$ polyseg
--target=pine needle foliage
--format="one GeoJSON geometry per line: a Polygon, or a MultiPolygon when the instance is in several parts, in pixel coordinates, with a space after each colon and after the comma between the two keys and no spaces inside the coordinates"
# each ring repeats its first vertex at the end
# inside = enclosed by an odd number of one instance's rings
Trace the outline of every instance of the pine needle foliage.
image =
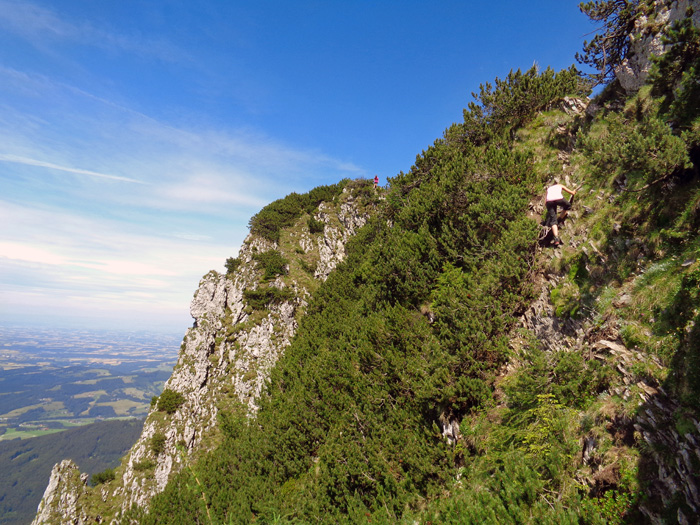
{"type": "Polygon", "coordinates": [[[662,37],[662,43],[669,48],[663,55],[653,58],[654,64],[650,76],[654,95],[664,97],[664,107],[667,111],[669,117],[682,127],[688,127],[700,114],[700,28],[695,27],[691,18],[693,8],[688,8],[687,18],[679,20],[670,27],[662,37]]]}
{"type": "Polygon", "coordinates": [[[536,64],[523,73],[520,69],[512,71],[503,79],[496,78],[493,84],[488,82],[480,85],[479,93],[471,93],[474,99],[463,112],[464,124],[454,125],[446,131],[446,139],[453,141],[462,141],[466,139],[474,144],[482,145],[489,141],[495,144],[495,138],[519,128],[530,120],[539,111],[547,109],[549,105],[566,95],[584,95],[590,92],[589,87],[575,67],[557,72],[549,68],[540,73],[536,64]]]}
{"type": "Polygon", "coordinates": [[[233,275],[242,263],[241,259],[237,257],[236,258],[230,257],[225,261],[225,266],[227,271],[227,275],[233,275]]]}
{"type": "Polygon", "coordinates": [[[250,232],[273,242],[278,242],[280,238],[280,230],[291,225],[305,213],[311,213],[323,201],[332,201],[334,197],[340,194],[349,181],[347,179],[333,185],[320,186],[305,194],[292,193],[285,197],[272,202],[251,218],[249,222],[250,232]]]}
{"type": "Polygon", "coordinates": [[[595,0],[579,3],[580,10],[593,21],[602,23],[591,41],[584,41],[583,54],[577,53],[576,58],[578,62],[595,68],[596,73],[589,75],[597,84],[605,84],[615,79],[615,69],[628,55],[635,22],[648,2],[644,0],[595,0]]]}
{"type": "Polygon", "coordinates": [[[646,111],[637,117],[619,113],[610,114],[598,135],[591,134],[581,140],[580,145],[589,155],[597,174],[608,177],[612,175],[614,179],[624,175],[638,188],[672,174],[677,170],[691,167],[687,145],[683,139],[673,133],[672,128],[656,114],[646,111]]]}
{"type": "Polygon", "coordinates": [[[90,481],[91,485],[94,486],[106,483],[108,483],[116,478],[115,471],[113,468],[109,468],[101,472],[96,473],[91,476],[90,481]]]}
{"type": "MultiPolygon", "coordinates": [[[[222,415],[225,442],[196,466],[204,490],[187,489],[186,473],[179,474],[155,500],[146,522],[170,523],[173,507],[189,514],[198,508],[199,521],[207,520],[198,501],[204,491],[216,521],[236,523],[276,520],[345,523],[371,520],[393,524],[439,495],[459,464],[455,451],[444,439],[438,421],[447,418],[457,419],[490,402],[494,373],[508,358],[507,336],[517,311],[532,298],[527,278],[532,264],[537,226],[523,214],[541,184],[530,155],[512,150],[508,134],[490,140],[466,132],[459,140],[439,140],[419,157],[412,169],[391,179],[383,207],[347,246],[347,256],[311,299],[294,340],[276,366],[254,422],[222,415]]],[[[489,124],[509,131],[576,86],[573,69],[560,74],[531,72],[514,74],[481,93],[489,124]],[[536,103],[525,93],[531,90],[538,94],[536,103]],[[553,82],[566,76],[571,82],[553,82]]],[[[260,229],[269,210],[251,221],[251,228],[260,229]]],[[[465,112],[470,123],[484,118],[483,109],[477,117],[465,112]]]]}
{"type": "Polygon", "coordinates": [[[166,388],[157,399],[157,406],[158,410],[171,414],[175,413],[185,400],[184,396],[180,393],[166,388]]]}
{"type": "Polygon", "coordinates": [[[267,282],[273,280],[280,275],[286,275],[288,271],[288,262],[280,252],[276,250],[267,250],[269,251],[255,253],[253,257],[259,268],[263,270],[262,281],[267,282]]]}
{"type": "Polygon", "coordinates": [[[278,304],[291,299],[294,297],[293,292],[287,289],[282,289],[272,286],[251,290],[244,290],[243,295],[246,304],[255,310],[266,310],[271,304],[278,304]]]}

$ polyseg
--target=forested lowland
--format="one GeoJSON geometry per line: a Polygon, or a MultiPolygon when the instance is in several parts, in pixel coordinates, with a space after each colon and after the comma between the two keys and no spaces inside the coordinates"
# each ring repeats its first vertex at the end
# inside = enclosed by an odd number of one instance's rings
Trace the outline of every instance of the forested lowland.
{"type": "Polygon", "coordinates": [[[130,419],[99,422],[67,430],[56,434],[25,440],[14,440],[0,443],[0,523],[4,525],[29,523],[33,518],[46,486],[46,481],[55,463],[65,458],[69,458],[80,464],[84,471],[91,475],[99,475],[118,465],[120,459],[136,440],[143,424],[143,419],[130,419]]]}
{"type": "MultiPolygon", "coordinates": [[[[346,244],[346,258],[311,295],[294,337],[273,369],[252,417],[244,407],[221,407],[219,442],[176,474],[148,506],[120,515],[124,522],[173,523],[633,523],[657,520],[692,523],[699,513],[700,410],[700,105],[700,32],[688,16],[664,29],[665,55],[655,58],[644,86],[630,93],[609,76],[629,52],[629,29],[663,3],[609,1],[583,3],[582,10],[604,22],[602,32],[585,47],[580,59],[601,71],[589,78],[576,69],[515,71],[482,86],[456,123],[417,157],[413,168],[392,178],[364,227],[346,244]],[[564,245],[555,249],[542,234],[543,192],[555,179],[576,190],[574,208],[560,226],[564,245]],[[596,83],[605,83],[590,104],[587,98],[596,83]]],[[[295,195],[260,212],[250,223],[272,242],[288,224],[284,215],[302,216],[305,199],[295,195]]],[[[268,257],[273,276],[291,268],[268,257]]],[[[231,279],[239,265],[230,259],[231,279]]]]}

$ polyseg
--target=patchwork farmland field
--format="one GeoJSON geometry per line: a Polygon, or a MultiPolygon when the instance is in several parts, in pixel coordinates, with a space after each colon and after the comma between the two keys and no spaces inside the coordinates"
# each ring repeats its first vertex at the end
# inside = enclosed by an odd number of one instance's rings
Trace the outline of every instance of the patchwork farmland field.
{"type": "Polygon", "coordinates": [[[0,327],[0,440],[34,437],[105,419],[124,418],[141,418],[146,415],[152,397],[160,393],[175,364],[181,335],[136,333],[36,329],[0,327]]]}

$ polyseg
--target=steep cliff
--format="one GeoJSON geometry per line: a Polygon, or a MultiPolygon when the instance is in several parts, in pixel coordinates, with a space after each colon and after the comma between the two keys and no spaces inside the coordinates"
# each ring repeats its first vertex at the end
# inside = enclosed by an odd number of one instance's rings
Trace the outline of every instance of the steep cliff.
{"type": "Polygon", "coordinates": [[[171,476],[217,442],[217,414],[222,407],[252,414],[257,410],[256,401],[274,365],[295,334],[298,318],[303,315],[307,298],[344,257],[346,243],[366,221],[378,201],[380,190],[371,190],[371,181],[347,181],[338,185],[337,195],[330,201],[320,202],[311,215],[302,212],[292,225],[283,229],[277,242],[251,232],[245,241],[234,263],[235,269],[226,275],[213,271],[203,277],[191,303],[190,311],[195,323],[185,334],[176,366],[159,399],[154,400],[140,437],[117,471],[119,477],[111,483],[92,489],[87,487],[87,475],[80,476],[78,467],[68,460],[55,466],[34,523],[90,523],[118,515],[119,511],[146,506],[150,498],[164,488],[171,476]],[[284,264],[271,275],[266,272],[264,254],[275,254],[284,264]],[[308,227],[311,219],[315,221],[313,231],[308,227]]]}
{"type": "MultiPolygon", "coordinates": [[[[271,217],[258,217],[228,276],[211,273],[203,279],[192,306],[196,324],[186,335],[177,369],[153,408],[143,434],[113,482],[91,491],[76,481],[77,470],[67,463],[56,469],[37,520],[99,521],[97,517],[142,523],[215,522],[264,522],[511,523],[695,523],[700,509],[700,417],[700,108],[692,95],[700,69],[687,64],[699,58],[700,31],[692,23],[671,48],[690,50],[654,66],[657,80],[628,95],[607,88],[590,108],[576,70],[515,72],[483,88],[463,118],[418,157],[412,169],[393,178],[374,215],[366,220],[364,202],[349,190],[286,223],[281,234],[271,217]],[[544,211],[541,192],[556,179],[577,190],[573,211],[560,222],[562,245],[554,248],[539,227],[544,211]]],[[[666,21],[682,2],[633,3],[666,21]]]]}
{"type": "Polygon", "coordinates": [[[89,519],[79,502],[85,499],[87,488],[88,475],[80,473],[78,466],[70,460],[65,460],[55,465],[51,473],[50,480],[38,509],[34,523],[89,523],[94,521],[89,519]]]}

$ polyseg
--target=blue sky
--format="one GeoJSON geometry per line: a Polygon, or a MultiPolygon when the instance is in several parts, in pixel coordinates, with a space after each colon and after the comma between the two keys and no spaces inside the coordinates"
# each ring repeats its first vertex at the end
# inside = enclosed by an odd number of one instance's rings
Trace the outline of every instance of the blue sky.
{"type": "Polygon", "coordinates": [[[223,271],[225,258],[235,256],[247,233],[248,219],[271,200],[345,178],[385,178],[410,169],[417,155],[434,142],[451,123],[461,120],[463,110],[480,84],[536,64],[558,70],[569,66],[593,27],[574,1],[497,2],[365,0],[96,1],[90,0],[24,1],[0,0],[0,322],[134,329],[146,328],[182,332],[191,324],[188,305],[201,277],[212,269],[223,271]]]}

